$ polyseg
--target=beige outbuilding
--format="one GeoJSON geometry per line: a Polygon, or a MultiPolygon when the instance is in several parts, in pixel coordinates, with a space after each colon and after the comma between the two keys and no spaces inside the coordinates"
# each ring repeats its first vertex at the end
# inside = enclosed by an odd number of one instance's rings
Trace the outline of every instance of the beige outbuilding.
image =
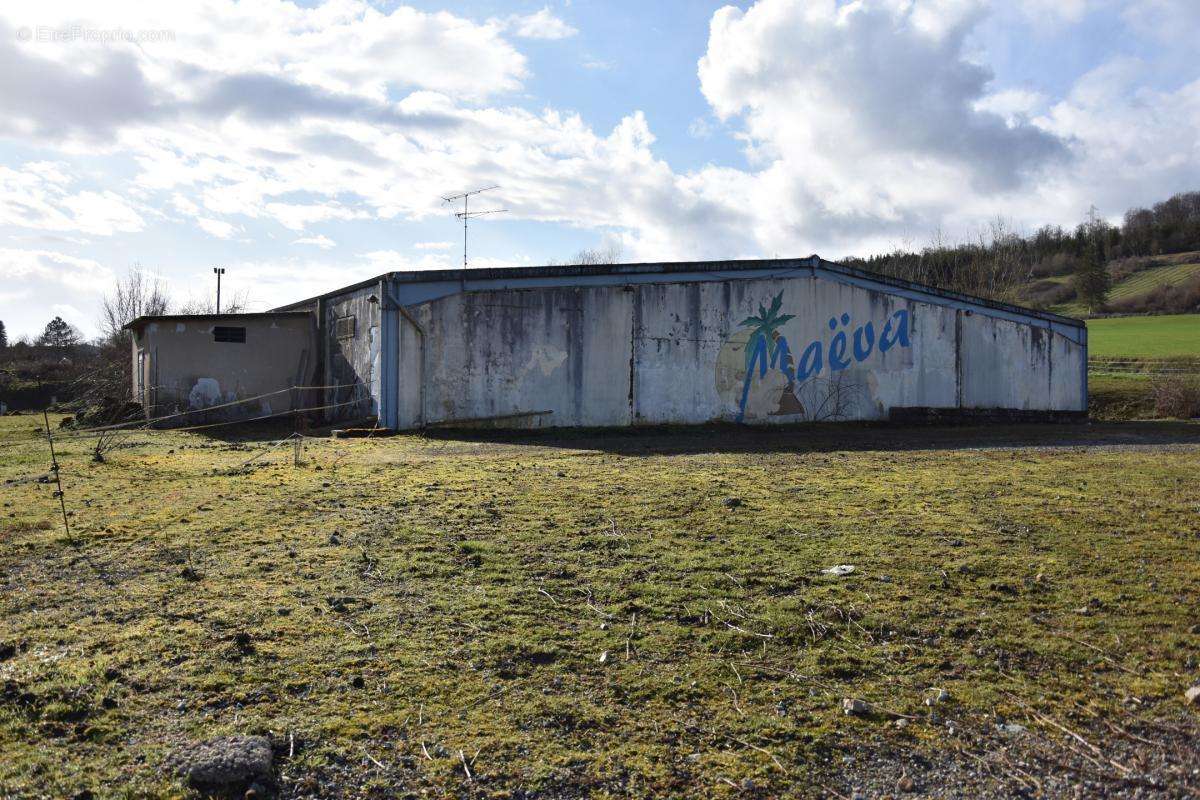
{"type": "Polygon", "coordinates": [[[142,404],[149,419],[188,412],[202,412],[204,419],[243,419],[270,416],[304,406],[305,392],[296,388],[309,383],[315,367],[316,325],[313,314],[303,311],[233,314],[146,316],[137,318],[126,326],[132,333],[133,399],[142,404]]]}

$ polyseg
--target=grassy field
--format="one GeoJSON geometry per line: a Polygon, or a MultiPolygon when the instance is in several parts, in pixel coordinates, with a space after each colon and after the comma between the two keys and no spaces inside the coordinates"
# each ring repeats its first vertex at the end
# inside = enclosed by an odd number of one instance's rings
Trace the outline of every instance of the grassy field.
{"type": "Polygon", "coordinates": [[[1087,324],[1088,332],[1088,357],[1135,357],[1150,358],[1193,357],[1200,356],[1200,315],[1162,315],[1156,316],[1122,317],[1089,320],[1087,324]]]}
{"type": "Polygon", "coordinates": [[[59,444],[72,536],[65,536],[34,417],[0,418],[0,476],[6,481],[0,524],[0,797],[188,797],[161,767],[168,754],[189,742],[236,733],[268,734],[276,748],[276,791],[284,797],[852,797],[919,792],[928,797],[1076,797],[1137,790],[1139,797],[1185,797],[1200,791],[1197,717],[1182,695],[1197,680],[1200,637],[1200,425],[1180,423],[909,430],[850,426],[758,431],[728,429],[476,439],[405,436],[376,440],[310,440],[297,467],[290,447],[162,432],[135,432],[101,464],[90,462],[86,440],[59,444]],[[842,714],[847,697],[871,704],[867,715],[842,714]],[[847,576],[822,573],[839,563],[855,565],[847,576]]]}
{"type": "Polygon", "coordinates": [[[1096,419],[1148,419],[1157,416],[1152,395],[1155,378],[1153,374],[1163,369],[1174,370],[1170,375],[1200,375],[1200,315],[1155,316],[1107,318],[1088,320],[1089,359],[1101,362],[1105,359],[1122,359],[1114,365],[1092,364],[1089,373],[1089,401],[1091,416],[1096,419]],[[1135,373],[1141,371],[1145,374],[1112,374],[1112,370],[1118,373],[1135,373]]]}
{"type": "Polygon", "coordinates": [[[1113,301],[1122,300],[1144,294],[1161,285],[1174,285],[1185,281],[1200,272],[1200,263],[1173,264],[1142,271],[1134,274],[1114,285],[1108,298],[1113,301]]]}
{"type": "MultiPolygon", "coordinates": [[[[1130,299],[1147,293],[1162,285],[1175,285],[1183,283],[1200,273],[1200,253],[1192,252],[1159,257],[1163,265],[1133,273],[1113,283],[1108,296],[1109,302],[1116,302],[1130,299]]],[[[1088,309],[1080,303],[1072,302],[1051,307],[1052,311],[1069,316],[1080,318],[1088,316],[1088,309]]],[[[1070,283],[1074,278],[1070,275],[1060,275],[1041,279],[1063,284],[1070,283]]],[[[1110,271],[1115,267],[1110,263],[1110,271]]]]}
{"type": "Polygon", "coordinates": [[[1089,413],[1092,419],[1109,420],[1128,420],[1151,419],[1156,417],[1152,393],[1152,377],[1148,375],[1130,374],[1089,374],[1088,379],[1089,413]]]}

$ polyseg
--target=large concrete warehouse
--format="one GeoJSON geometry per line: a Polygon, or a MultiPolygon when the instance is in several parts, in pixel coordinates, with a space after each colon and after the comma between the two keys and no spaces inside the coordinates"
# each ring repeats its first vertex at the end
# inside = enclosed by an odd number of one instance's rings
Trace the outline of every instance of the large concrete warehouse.
{"type": "Polygon", "coordinates": [[[394,272],[264,314],[140,319],[132,323],[137,394],[150,416],[216,406],[224,415],[265,416],[296,408],[320,408],[328,421],[376,417],[383,427],[403,429],[440,425],[490,425],[506,427],[609,426],[726,421],[756,424],[921,417],[1071,418],[1087,414],[1086,329],[1081,321],[945,291],[840,266],[815,256],[803,259],[394,272]]]}
{"type": "Polygon", "coordinates": [[[995,410],[1002,416],[1083,416],[1087,408],[1086,327],[1078,320],[953,293],[840,266],[815,256],[801,259],[395,272],[277,310],[313,312],[320,342],[314,383],[333,386],[321,400],[342,418],[377,415],[381,426],[400,429],[452,424],[492,424],[507,427],[600,426],[727,421],[764,424],[820,420],[870,420],[912,416],[930,409],[973,416],[995,410]]]}

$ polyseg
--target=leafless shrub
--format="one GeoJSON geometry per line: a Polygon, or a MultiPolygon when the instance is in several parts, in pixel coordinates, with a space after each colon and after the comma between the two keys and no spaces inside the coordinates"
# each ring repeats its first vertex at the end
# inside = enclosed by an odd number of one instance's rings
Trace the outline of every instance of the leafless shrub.
{"type": "Polygon", "coordinates": [[[796,388],[796,396],[805,408],[804,421],[819,422],[838,421],[848,419],[856,415],[859,402],[864,393],[862,385],[851,379],[847,373],[841,372],[830,378],[818,377],[811,378],[796,388]]]}
{"type": "Polygon", "coordinates": [[[1031,267],[1033,277],[1038,278],[1066,275],[1073,273],[1076,267],[1076,259],[1071,253],[1059,252],[1039,259],[1031,267]]]}
{"type": "Polygon", "coordinates": [[[1065,283],[1048,280],[1040,280],[1028,286],[1022,291],[1020,299],[1022,303],[1039,308],[1045,308],[1070,302],[1076,297],[1075,288],[1069,283],[1065,283]]]}
{"type": "Polygon", "coordinates": [[[92,461],[96,463],[104,463],[106,460],[105,455],[115,447],[119,434],[118,430],[97,431],[92,448],[92,461]]]}
{"type": "Polygon", "coordinates": [[[1169,375],[1155,378],[1150,387],[1156,413],[1162,416],[1183,419],[1190,419],[1200,415],[1200,376],[1189,376],[1169,375]]]}

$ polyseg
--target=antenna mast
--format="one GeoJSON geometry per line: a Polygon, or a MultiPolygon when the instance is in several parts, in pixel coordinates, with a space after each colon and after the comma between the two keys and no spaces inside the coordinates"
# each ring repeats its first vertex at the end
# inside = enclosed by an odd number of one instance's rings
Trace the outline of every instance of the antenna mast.
{"type": "Polygon", "coordinates": [[[463,221],[463,266],[465,270],[468,265],[468,223],[469,219],[490,214],[507,212],[509,209],[499,209],[480,211],[469,211],[469,198],[474,195],[499,188],[498,184],[454,195],[443,196],[444,202],[451,203],[461,199],[463,203],[463,210],[455,213],[455,217],[463,221]]]}

